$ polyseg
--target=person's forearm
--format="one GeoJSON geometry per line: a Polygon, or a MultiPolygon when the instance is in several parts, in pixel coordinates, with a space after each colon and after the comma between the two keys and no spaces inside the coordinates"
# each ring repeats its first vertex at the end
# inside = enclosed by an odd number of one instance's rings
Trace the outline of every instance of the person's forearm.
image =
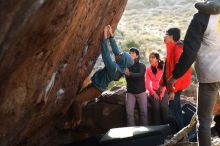
{"type": "Polygon", "coordinates": [[[149,91],[150,95],[154,95],[155,93],[155,92],[152,88],[148,86],[147,89],[149,91]]]}
{"type": "Polygon", "coordinates": [[[149,72],[146,72],[145,77],[145,85],[147,89],[150,93],[150,95],[153,95],[155,92],[152,87],[150,83],[151,82],[150,77],[148,73],[149,72]]]}
{"type": "Polygon", "coordinates": [[[108,43],[108,39],[103,39],[101,42],[101,53],[103,61],[106,67],[110,69],[114,69],[116,67],[114,63],[111,58],[107,43],[108,43]]]}
{"type": "Polygon", "coordinates": [[[109,40],[110,40],[110,44],[112,49],[112,53],[113,52],[115,56],[118,56],[120,53],[119,49],[114,38],[115,37],[110,37],[109,40]]]}
{"type": "Polygon", "coordinates": [[[140,70],[140,72],[136,73],[130,72],[130,73],[129,77],[132,78],[140,78],[145,76],[146,67],[145,69],[145,67],[141,67],[140,70]]]}
{"type": "Polygon", "coordinates": [[[142,73],[134,73],[130,72],[129,78],[140,78],[144,76],[144,74],[142,73]]]}
{"type": "Polygon", "coordinates": [[[185,73],[191,66],[196,59],[197,55],[198,50],[199,51],[201,44],[202,39],[205,31],[207,27],[209,19],[209,15],[205,14],[201,14],[199,13],[195,15],[189,26],[184,40],[184,44],[183,53],[182,53],[178,62],[175,66],[173,73],[173,78],[177,79],[184,75],[185,73]]]}

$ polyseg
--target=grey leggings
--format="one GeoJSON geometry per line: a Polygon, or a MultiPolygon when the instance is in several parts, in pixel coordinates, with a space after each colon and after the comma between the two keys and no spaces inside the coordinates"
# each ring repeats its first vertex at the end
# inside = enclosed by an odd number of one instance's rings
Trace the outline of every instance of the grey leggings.
{"type": "Polygon", "coordinates": [[[127,93],[126,96],[126,105],[127,121],[127,126],[135,126],[134,113],[134,112],[136,101],[138,101],[140,112],[140,119],[141,125],[146,126],[148,125],[147,114],[147,96],[145,92],[141,92],[143,93],[137,94],[127,93]]]}
{"type": "Polygon", "coordinates": [[[220,82],[216,83],[200,83],[199,85],[198,102],[197,106],[198,105],[197,111],[199,124],[198,125],[198,132],[199,146],[211,146],[211,130],[210,130],[212,119],[214,106],[216,102],[219,93],[220,87],[220,82]]]}

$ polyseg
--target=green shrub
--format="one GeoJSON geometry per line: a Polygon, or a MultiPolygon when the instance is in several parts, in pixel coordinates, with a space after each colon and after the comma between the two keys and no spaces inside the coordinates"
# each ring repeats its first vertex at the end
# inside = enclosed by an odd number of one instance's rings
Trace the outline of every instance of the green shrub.
{"type": "Polygon", "coordinates": [[[134,47],[139,48],[140,46],[138,43],[133,40],[128,40],[128,42],[126,42],[125,46],[128,50],[129,49],[132,47],[134,47]]]}
{"type": "Polygon", "coordinates": [[[122,77],[122,79],[121,77],[119,81],[113,81],[108,85],[108,89],[109,91],[112,87],[117,86],[125,86],[126,85],[126,81],[125,77],[122,77]]]}

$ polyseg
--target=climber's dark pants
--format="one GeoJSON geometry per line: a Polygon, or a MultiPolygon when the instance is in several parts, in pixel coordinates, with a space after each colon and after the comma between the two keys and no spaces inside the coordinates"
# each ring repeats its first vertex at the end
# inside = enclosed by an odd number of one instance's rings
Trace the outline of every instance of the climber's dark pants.
{"type": "Polygon", "coordinates": [[[82,118],[83,104],[84,102],[93,100],[94,99],[100,96],[102,92],[99,91],[93,84],[89,84],[86,88],[82,90],[80,94],[77,95],[73,100],[73,109],[74,117],[73,122],[74,122],[76,126],[80,124],[82,118]]]}

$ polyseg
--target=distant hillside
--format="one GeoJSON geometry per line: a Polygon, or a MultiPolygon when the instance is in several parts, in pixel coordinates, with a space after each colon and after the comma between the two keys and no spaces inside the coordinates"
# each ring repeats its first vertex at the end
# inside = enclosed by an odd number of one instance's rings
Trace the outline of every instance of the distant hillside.
{"type": "Polygon", "coordinates": [[[168,28],[173,27],[179,27],[182,31],[182,39],[184,38],[185,32],[188,26],[193,15],[197,11],[194,7],[195,0],[177,0],[179,1],[173,0],[128,0],[128,5],[127,3],[126,9],[120,22],[118,26],[118,31],[119,29],[120,34],[124,36],[119,42],[126,50],[126,47],[129,41],[133,41],[138,44],[143,53],[146,49],[149,51],[154,50],[158,50],[164,53],[164,47],[163,40],[165,32],[168,28]]]}
{"type": "Polygon", "coordinates": [[[126,10],[137,9],[155,8],[161,6],[159,7],[169,6],[167,7],[171,6],[172,7],[178,5],[183,5],[191,3],[193,3],[196,1],[194,0],[177,0],[179,1],[173,0],[128,0],[128,4],[127,5],[126,10]]]}

